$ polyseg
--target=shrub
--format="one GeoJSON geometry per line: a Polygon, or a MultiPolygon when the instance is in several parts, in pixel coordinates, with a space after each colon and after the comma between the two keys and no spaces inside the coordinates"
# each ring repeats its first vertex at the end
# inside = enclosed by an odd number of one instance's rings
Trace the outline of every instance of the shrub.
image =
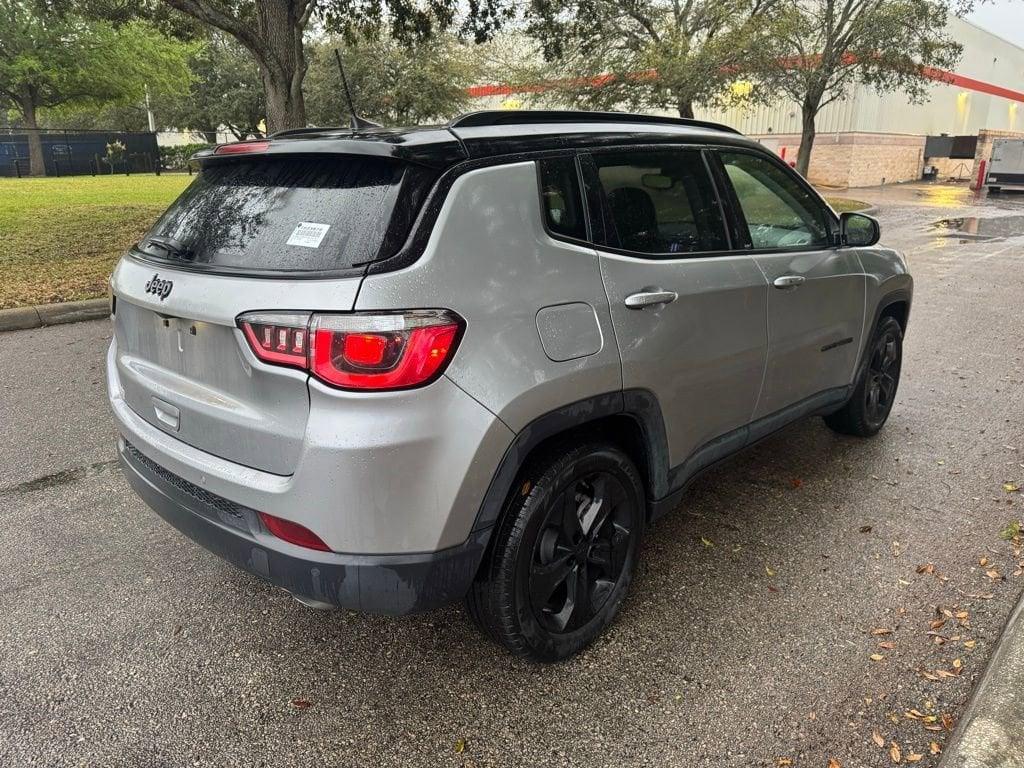
{"type": "Polygon", "coordinates": [[[185,170],[187,166],[188,160],[193,154],[203,149],[208,148],[215,145],[207,143],[193,143],[173,146],[163,146],[159,147],[161,159],[164,168],[168,170],[185,170]]]}

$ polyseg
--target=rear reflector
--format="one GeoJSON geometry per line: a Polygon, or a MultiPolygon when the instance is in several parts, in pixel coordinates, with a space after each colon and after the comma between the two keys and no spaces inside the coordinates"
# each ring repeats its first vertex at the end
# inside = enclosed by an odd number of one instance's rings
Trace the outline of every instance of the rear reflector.
{"type": "Polygon", "coordinates": [[[416,310],[405,312],[380,314],[364,313],[340,314],[279,313],[249,313],[239,317],[238,322],[253,352],[264,362],[304,368],[320,380],[335,387],[356,390],[394,390],[421,386],[437,378],[451,359],[460,337],[462,322],[458,316],[445,310],[416,310]]]}
{"type": "Polygon", "coordinates": [[[298,546],[320,551],[330,551],[329,547],[315,534],[307,528],[297,523],[279,518],[260,511],[259,515],[264,524],[273,536],[298,546]]]}
{"type": "Polygon", "coordinates": [[[214,150],[214,154],[219,155],[257,153],[266,152],[270,146],[270,141],[247,141],[218,145],[214,150]]]}

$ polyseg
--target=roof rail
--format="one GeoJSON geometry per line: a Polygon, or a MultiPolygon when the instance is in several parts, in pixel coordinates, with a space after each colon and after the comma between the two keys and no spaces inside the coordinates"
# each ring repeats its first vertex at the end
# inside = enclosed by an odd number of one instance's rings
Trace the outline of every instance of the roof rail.
{"type": "Polygon", "coordinates": [[[546,110],[484,110],[464,114],[455,118],[448,124],[449,128],[577,122],[591,122],[661,124],[711,129],[737,134],[741,134],[737,129],[718,123],[688,118],[604,111],[546,110]]]}

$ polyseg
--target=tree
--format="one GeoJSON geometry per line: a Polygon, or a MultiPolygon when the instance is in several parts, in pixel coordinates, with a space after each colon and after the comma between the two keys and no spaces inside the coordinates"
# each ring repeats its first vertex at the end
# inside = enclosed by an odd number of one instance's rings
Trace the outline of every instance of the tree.
{"type": "Polygon", "coordinates": [[[263,87],[258,68],[247,51],[232,39],[221,33],[213,33],[189,59],[189,65],[194,77],[187,94],[154,99],[154,110],[161,125],[192,129],[202,132],[210,143],[216,141],[216,131],[223,125],[239,140],[263,135],[260,126],[266,115],[263,87]]]}
{"type": "Polygon", "coordinates": [[[533,0],[528,11],[528,32],[540,42],[544,58],[561,67],[565,75],[553,83],[555,96],[573,106],[606,109],[625,106],[634,109],[672,109],[684,117],[692,117],[694,105],[720,102],[731,98],[727,84],[745,71],[749,51],[757,47],[778,0],[549,0],[533,0]]]}
{"type": "Polygon", "coordinates": [[[228,0],[161,0],[167,5],[231,36],[250,52],[258,64],[265,92],[268,131],[306,126],[306,111],[302,85],[307,69],[303,37],[315,13],[328,30],[377,34],[381,29],[390,29],[393,36],[402,41],[427,39],[437,31],[455,27],[479,40],[486,39],[508,15],[501,0],[470,0],[463,15],[461,0],[432,0],[421,7],[412,0],[255,0],[239,3],[228,0]]]}
{"type": "Polygon", "coordinates": [[[844,97],[852,86],[859,83],[871,86],[878,92],[902,90],[915,102],[925,101],[937,74],[934,69],[950,70],[958,63],[962,48],[945,31],[948,15],[953,8],[947,0],[805,0],[790,4],[777,16],[767,45],[760,49],[759,79],[769,90],[786,95],[800,105],[802,118],[801,142],[797,159],[797,170],[806,175],[816,132],[816,117],[825,106],[844,97]]]}
{"type": "Polygon", "coordinates": [[[311,49],[309,72],[306,81],[308,115],[312,123],[318,125],[338,125],[347,123],[348,106],[345,101],[333,49],[341,46],[348,80],[359,115],[388,125],[411,125],[447,119],[466,109],[469,99],[466,89],[475,82],[480,71],[474,51],[448,35],[439,35],[428,43],[403,44],[389,36],[377,40],[361,38],[346,43],[328,39],[314,44],[311,49]]]}
{"type": "Polygon", "coordinates": [[[0,98],[17,112],[29,136],[30,174],[45,175],[45,168],[39,124],[41,110],[58,107],[70,108],[79,105],[124,104],[142,101],[147,85],[162,90],[186,89],[188,83],[187,46],[167,38],[143,22],[135,21],[117,28],[106,22],[87,20],[76,16],[52,13],[46,6],[27,0],[0,0],[0,98]]]}

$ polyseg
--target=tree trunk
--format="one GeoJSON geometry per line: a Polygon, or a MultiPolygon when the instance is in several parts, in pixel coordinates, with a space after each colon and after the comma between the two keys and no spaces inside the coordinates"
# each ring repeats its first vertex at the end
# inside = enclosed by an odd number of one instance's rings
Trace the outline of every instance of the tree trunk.
{"type": "Polygon", "coordinates": [[[306,127],[306,118],[302,84],[306,71],[306,62],[302,43],[305,21],[297,16],[294,0],[262,0],[257,3],[258,27],[260,36],[266,44],[265,50],[257,52],[266,98],[267,126],[268,133],[284,129],[306,127]]]}
{"type": "Polygon", "coordinates": [[[796,170],[806,178],[808,173],[811,154],[816,134],[816,116],[818,109],[818,101],[809,97],[804,100],[802,107],[802,125],[801,140],[796,163],[796,170]]]}
{"type": "Polygon", "coordinates": [[[31,95],[26,93],[23,97],[20,106],[27,134],[29,153],[29,176],[46,176],[44,152],[37,120],[35,103],[31,95]]]}
{"type": "Polygon", "coordinates": [[[168,5],[232,36],[252,54],[258,65],[266,96],[266,119],[268,132],[307,125],[302,87],[307,65],[304,54],[302,38],[315,4],[314,0],[253,0],[251,7],[256,20],[254,26],[246,13],[244,19],[225,11],[224,4],[215,0],[162,0],[168,5]]]}
{"type": "Polygon", "coordinates": [[[693,119],[694,115],[692,101],[681,97],[678,101],[677,107],[680,118],[693,119]]]}

